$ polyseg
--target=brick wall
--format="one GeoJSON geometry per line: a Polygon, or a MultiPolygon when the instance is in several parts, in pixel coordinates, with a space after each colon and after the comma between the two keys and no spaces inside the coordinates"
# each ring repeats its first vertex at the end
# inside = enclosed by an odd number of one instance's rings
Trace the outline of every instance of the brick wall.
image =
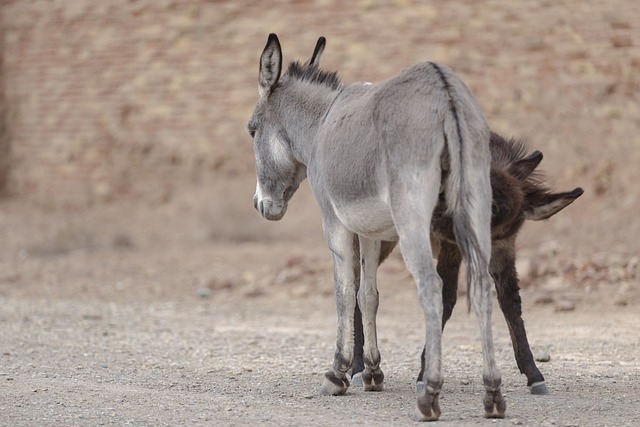
{"type": "Polygon", "coordinates": [[[83,206],[120,199],[164,201],[191,186],[253,172],[253,157],[245,126],[257,97],[257,60],[269,32],[277,32],[282,40],[286,61],[309,57],[318,35],[326,35],[329,43],[322,62],[327,69],[338,69],[345,81],[381,80],[420,60],[444,61],[462,76],[480,101],[494,130],[527,139],[545,154],[545,168],[561,185],[598,172],[590,165],[605,140],[612,162],[629,160],[628,144],[639,144],[637,132],[640,78],[640,5],[624,0],[606,2],[573,0],[517,2],[489,1],[480,6],[474,1],[366,0],[346,3],[338,0],[283,0],[271,2],[241,0],[2,0],[0,28],[3,32],[0,107],[5,106],[5,121],[0,124],[0,183],[9,158],[8,190],[13,194],[50,207],[83,206]],[[567,168],[566,156],[572,156],[571,168],[567,168]]]}
{"type": "Polygon", "coordinates": [[[51,206],[84,205],[124,197],[166,200],[182,184],[196,180],[203,174],[243,172],[251,165],[244,160],[232,165],[231,159],[238,159],[236,148],[240,142],[227,139],[245,137],[245,132],[232,130],[239,120],[233,119],[224,98],[230,96],[237,79],[221,79],[220,73],[231,72],[215,62],[215,53],[222,41],[218,27],[226,18],[224,4],[202,1],[50,0],[42,1],[21,0],[5,2],[2,8],[5,33],[5,81],[11,116],[11,192],[51,206]]]}
{"type": "Polygon", "coordinates": [[[7,106],[5,90],[4,65],[4,28],[2,24],[2,9],[0,6],[0,196],[4,195],[7,190],[9,174],[10,144],[9,132],[7,118],[7,106]]]}

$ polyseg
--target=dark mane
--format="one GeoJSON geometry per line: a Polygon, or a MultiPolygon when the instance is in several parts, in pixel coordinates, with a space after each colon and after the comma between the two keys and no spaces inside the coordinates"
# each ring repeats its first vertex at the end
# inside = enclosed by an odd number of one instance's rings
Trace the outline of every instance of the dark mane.
{"type": "MultiPolygon", "coordinates": [[[[512,138],[506,139],[496,133],[491,132],[491,140],[490,140],[492,156],[492,166],[503,170],[507,170],[511,164],[528,156],[532,152],[523,140],[520,140],[512,138]]],[[[541,195],[550,194],[551,190],[546,182],[544,174],[540,170],[536,169],[524,180],[523,187],[526,193],[537,193],[541,195]]]]}
{"type": "Polygon", "coordinates": [[[494,132],[491,132],[491,140],[490,138],[492,157],[492,163],[505,169],[510,164],[527,156],[531,151],[523,141],[512,138],[506,139],[494,132]]]}
{"type": "Polygon", "coordinates": [[[291,62],[286,73],[290,77],[302,81],[325,86],[334,90],[341,89],[342,83],[337,73],[338,72],[329,72],[321,70],[320,68],[314,65],[302,64],[296,61],[297,62],[291,62]]]}

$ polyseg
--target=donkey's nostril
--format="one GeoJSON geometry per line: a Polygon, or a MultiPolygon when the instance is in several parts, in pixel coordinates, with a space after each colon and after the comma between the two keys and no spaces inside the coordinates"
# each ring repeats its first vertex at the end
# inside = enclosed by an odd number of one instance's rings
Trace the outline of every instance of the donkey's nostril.
{"type": "Polygon", "coordinates": [[[264,203],[265,202],[261,201],[259,203],[259,209],[258,209],[261,215],[264,216],[264,203]]]}
{"type": "Polygon", "coordinates": [[[254,195],[253,200],[254,209],[258,210],[258,199],[256,195],[255,197],[254,195]]]}

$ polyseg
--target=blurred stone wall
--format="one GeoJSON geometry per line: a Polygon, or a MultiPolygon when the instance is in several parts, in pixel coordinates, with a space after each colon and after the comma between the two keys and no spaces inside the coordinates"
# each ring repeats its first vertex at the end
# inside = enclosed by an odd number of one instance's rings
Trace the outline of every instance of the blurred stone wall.
{"type": "MultiPolygon", "coordinates": [[[[10,162],[8,188],[10,193],[48,207],[85,206],[123,199],[163,202],[192,187],[253,173],[252,145],[244,127],[257,97],[257,61],[269,31],[280,34],[286,61],[308,57],[319,35],[329,39],[322,65],[331,70],[338,69],[346,81],[381,80],[421,60],[436,60],[450,65],[473,90],[495,130],[524,138],[546,154],[544,166],[560,185],[586,185],[617,161],[635,160],[629,144],[637,147],[640,97],[640,3],[624,1],[533,0],[517,2],[458,0],[365,0],[345,3],[337,0],[284,0],[269,2],[240,0],[2,0],[0,29],[4,30],[1,105],[6,105],[9,143],[0,138],[0,173],[7,158],[10,162]],[[603,143],[608,147],[605,156],[599,155],[603,143]]],[[[638,174],[631,171],[625,180],[634,181],[638,174]]]]}
{"type": "MultiPolygon", "coordinates": [[[[206,173],[236,173],[238,167],[226,164],[226,160],[237,156],[236,149],[247,132],[232,130],[226,97],[231,96],[237,83],[231,61],[221,65],[216,59],[223,43],[219,28],[229,20],[224,3],[207,1],[121,0],[18,0],[3,3],[3,24],[5,28],[5,83],[11,118],[12,169],[10,192],[53,206],[81,206],[123,197],[165,200],[184,182],[195,182],[206,173]]],[[[255,55],[255,51],[247,49],[233,55],[255,55]]]]}
{"type": "Polygon", "coordinates": [[[2,15],[2,9],[0,6],[0,196],[4,195],[7,190],[10,167],[10,142],[8,122],[7,111],[8,113],[5,90],[4,65],[4,31],[2,15]]]}

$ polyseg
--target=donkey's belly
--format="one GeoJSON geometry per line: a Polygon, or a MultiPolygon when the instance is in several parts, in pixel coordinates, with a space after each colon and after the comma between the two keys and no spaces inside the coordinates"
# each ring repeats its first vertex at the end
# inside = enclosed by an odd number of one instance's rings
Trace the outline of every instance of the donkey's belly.
{"type": "Polygon", "coordinates": [[[345,203],[332,203],[337,216],[344,225],[350,230],[358,234],[377,239],[390,241],[394,241],[398,239],[397,234],[388,205],[377,198],[371,198],[371,199],[352,201],[345,203]]]}

